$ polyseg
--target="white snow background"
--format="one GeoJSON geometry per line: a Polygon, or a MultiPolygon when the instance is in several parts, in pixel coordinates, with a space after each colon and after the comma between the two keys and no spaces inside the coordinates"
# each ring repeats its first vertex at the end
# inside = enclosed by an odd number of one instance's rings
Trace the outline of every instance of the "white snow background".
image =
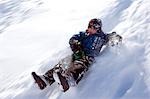
{"type": "Polygon", "coordinates": [[[0,99],[150,99],[150,32],[150,0],[0,0],[0,86],[0,99]],[[72,53],[69,47],[68,41],[71,36],[78,33],[80,31],[84,31],[87,27],[88,21],[93,18],[101,18],[103,22],[103,30],[107,33],[114,31],[123,36],[123,41],[121,45],[113,47],[106,47],[96,59],[96,63],[92,65],[90,69],[79,84],[75,87],[71,87],[68,91],[64,93],[58,88],[57,84],[52,85],[41,91],[35,83],[30,73],[35,70],[38,74],[42,74],[51,68],[62,58],[72,53]]]}

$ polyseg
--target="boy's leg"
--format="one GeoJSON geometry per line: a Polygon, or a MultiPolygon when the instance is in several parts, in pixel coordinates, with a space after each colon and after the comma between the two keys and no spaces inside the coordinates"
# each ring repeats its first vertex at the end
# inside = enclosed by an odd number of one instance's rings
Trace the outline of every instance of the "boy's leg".
{"type": "Polygon", "coordinates": [[[82,78],[85,73],[89,68],[89,66],[93,63],[94,59],[93,57],[87,57],[84,59],[75,60],[73,61],[73,65],[72,65],[66,70],[66,74],[73,77],[77,85],[79,82],[82,78]]]}
{"type": "Polygon", "coordinates": [[[69,88],[68,80],[67,80],[65,76],[61,75],[63,74],[58,71],[56,71],[56,73],[55,71],[53,75],[55,80],[58,84],[59,84],[64,92],[68,90],[69,88]]]}
{"type": "Polygon", "coordinates": [[[85,63],[86,62],[84,62],[80,60],[75,60],[74,62],[73,60],[73,65],[72,65],[66,70],[65,74],[66,76],[70,76],[73,77],[73,78],[75,81],[77,85],[79,81],[78,79],[82,80],[81,79],[80,77],[83,76],[83,75],[87,70],[88,69],[85,63]]]}
{"type": "Polygon", "coordinates": [[[55,82],[54,77],[53,79],[54,68],[53,68],[48,71],[43,75],[45,80],[51,85],[52,84],[55,82]]]}
{"type": "Polygon", "coordinates": [[[74,63],[74,67],[75,67],[73,71],[71,71],[73,77],[76,82],[77,85],[82,78],[85,73],[88,69],[88,68],[83,61],[83,63],[79,62],[81,63],[75,62],[74,63]]]}
{"type": "Polygon", "coordinates": [[[45,79],[50,85],[54,83],[55,82],[59,83],[62,87],[64,92],[68,90],[69,89],[69,85],[67,80],[66,77],[65,78],[62,74],[63,70],[61,66],[60,68],[59,64],[58,66],[56,66],[50,70],[48,71],[43,75],[45,79]]]}
{"type": "Polygon", "coordinates": [[[35,81],[41,90],[42,90],[48,85],[46,84],[50,84],[50,85],[54,83],[55,81],[53,77],[53,72],[54,68],[53,68],[48,71],[43,75],[38,75],[34,72],[32,72],[32,75],[35,81]]]}
{"type": "Polygon", "coordinates": [[[55,81],[54,77],[53,76],[54,72],[58,72],[62,73],[63,72],[62,68],[58,65],[58,67],[56,64],[56,66],[46,72],[43,76],[44,78],[50,85],[54,83],[55,81]]]}

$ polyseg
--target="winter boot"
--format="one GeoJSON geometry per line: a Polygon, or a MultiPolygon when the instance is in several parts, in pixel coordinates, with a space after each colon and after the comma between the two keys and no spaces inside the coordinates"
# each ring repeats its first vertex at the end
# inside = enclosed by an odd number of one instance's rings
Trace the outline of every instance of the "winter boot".
{"type": "Polygon", "coordinates": [[[64,92],[68,90],[69,89],[69,85],[67,79],[63,76],[62,76],[60,72],[56,72],[55,74],[54,72],[54,78],[57,83],[61,85],[64,92]]]}
{"type": "Polygon", "coordinates": [[[47,86],[45,82],[42,80],[40,76],[39,76],[34,72],[32,72],[32,75],[35,81],[35,84],[36,82],[41,90],[42,90],[47,86]]]}

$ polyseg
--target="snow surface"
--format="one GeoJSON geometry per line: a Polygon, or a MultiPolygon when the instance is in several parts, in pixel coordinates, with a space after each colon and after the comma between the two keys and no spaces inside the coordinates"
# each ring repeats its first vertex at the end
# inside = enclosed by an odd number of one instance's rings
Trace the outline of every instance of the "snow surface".
{"type": "Polygon", "coordinates": [[[150,42],[150,7],[149,9],[150,4],[149,0],[107,0],[103,1],[97,0],[52,0],[0,0],[0,28],[1,32],[0,37],[0,85],[1,83],[0,92],[0,99],[150,99],[150,42]],[[90,69],[84,77],[84,78],[76,87],[72,87],[65,93],[61,92],[57,84],[52,85],[41,91],[34,82],[30,72],[35,71],[39,74],[42,74],[54,66],[59,60],[72,53],[69,47],[68,41],[71,36],[78,33],[79,31],[83,31],[87,28],[87,24],[90,19],[96,17],[103,19],[103,30],[108,33],[114,31],[123,36],[123,42],[121,45],[113,47],[106,47],[96,59],[96,63],[93,64],[90,69]]]}

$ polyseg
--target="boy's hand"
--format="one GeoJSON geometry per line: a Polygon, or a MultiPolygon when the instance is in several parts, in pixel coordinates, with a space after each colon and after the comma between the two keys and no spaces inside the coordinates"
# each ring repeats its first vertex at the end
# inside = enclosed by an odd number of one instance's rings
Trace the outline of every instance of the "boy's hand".
{"type": "Polygon", "coordinates": [[[81,50],[81,42],[80,42],[77,40],[73,40],[70,42],[70,46],[73,52],[75,52],[79,50],[81,50]]]}

